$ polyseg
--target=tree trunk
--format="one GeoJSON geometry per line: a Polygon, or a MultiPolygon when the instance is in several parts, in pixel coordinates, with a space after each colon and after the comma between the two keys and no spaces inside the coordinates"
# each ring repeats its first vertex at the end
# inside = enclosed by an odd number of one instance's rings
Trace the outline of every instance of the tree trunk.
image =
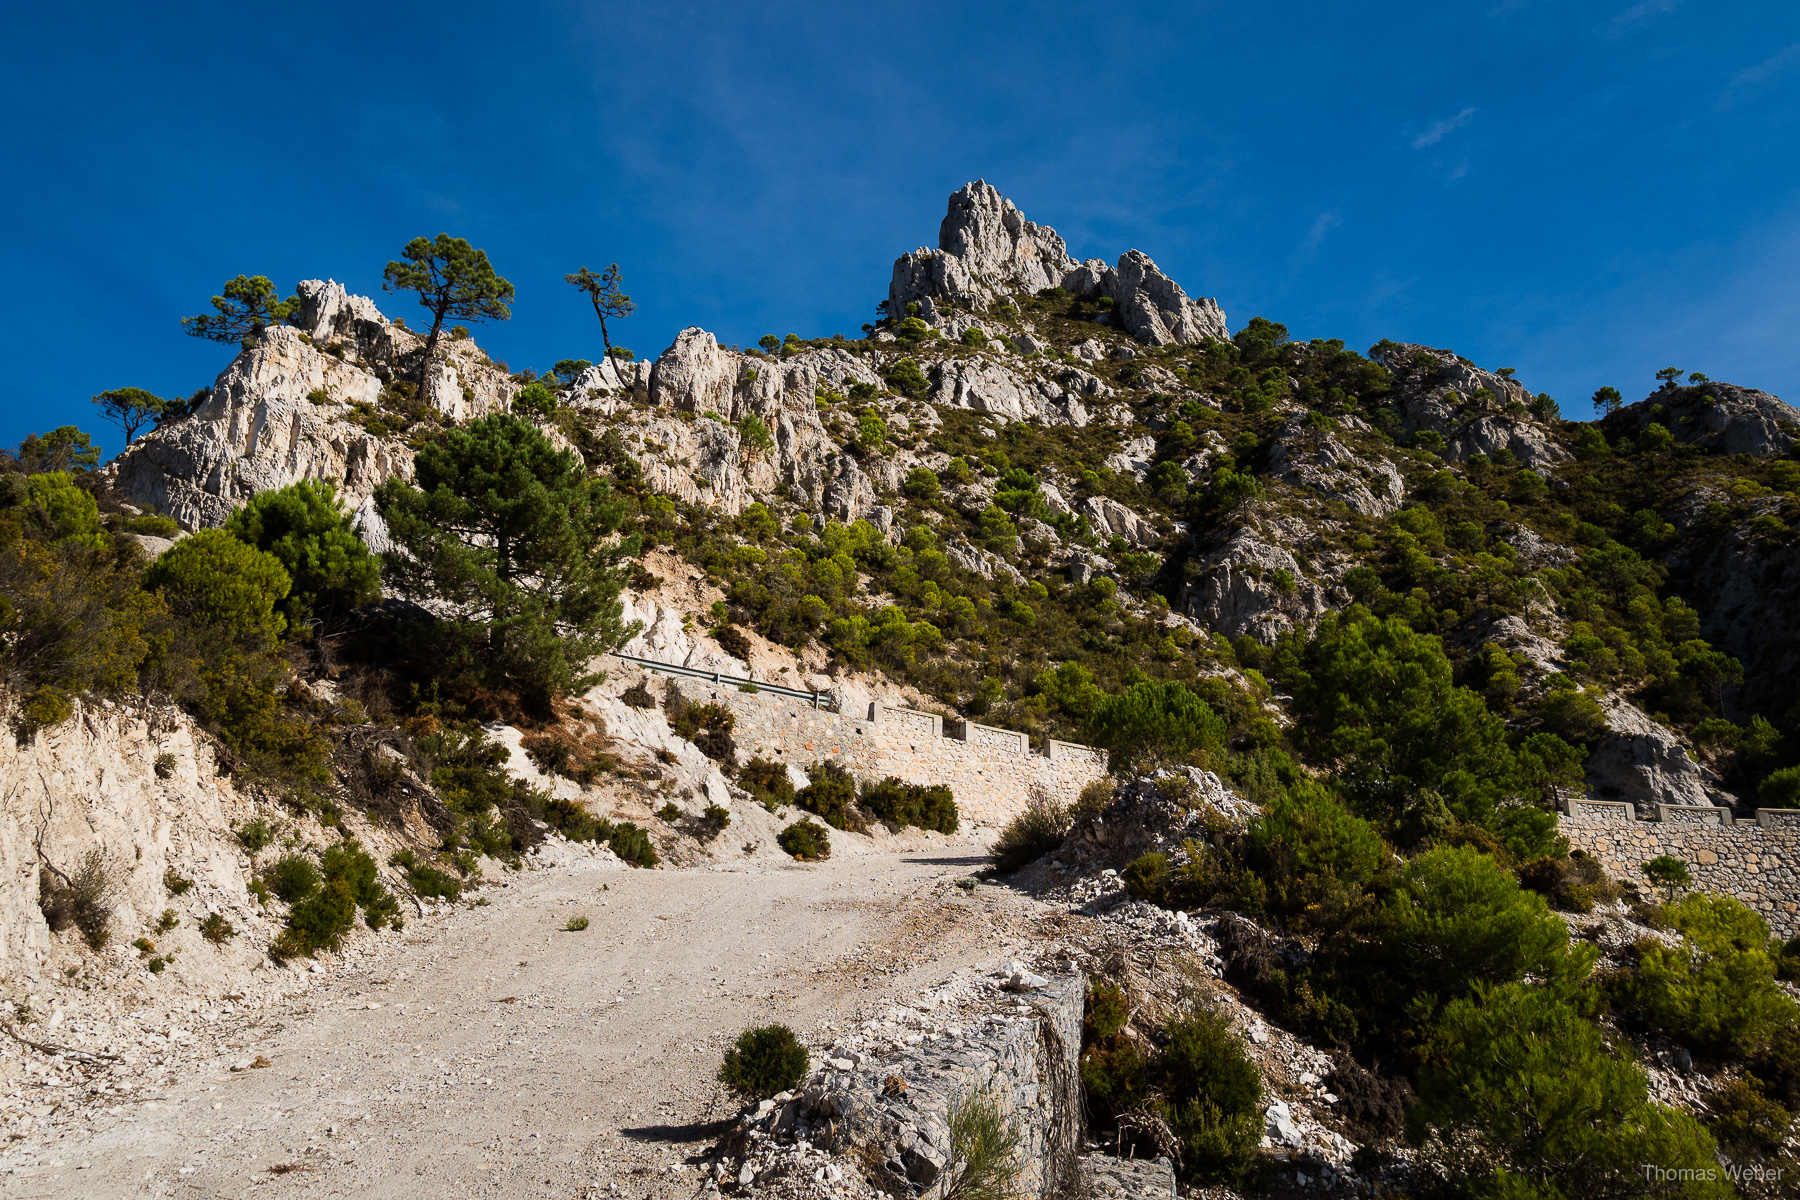
{"type": "Polygon", "coordinates": [[[445,312],[440,309],[434,311],[434,322],[426,342],[416,380],[417,395],[416,400],[423,404],[427,376],[440,334],[445,312]]]}
{"type": "Polygon", "coordinates": [[[606,327],[605,316],[596,297],[593,301],[601,327],[605,354],[604,366],[613,366],[613,357],[608,334],[606,327]]]}

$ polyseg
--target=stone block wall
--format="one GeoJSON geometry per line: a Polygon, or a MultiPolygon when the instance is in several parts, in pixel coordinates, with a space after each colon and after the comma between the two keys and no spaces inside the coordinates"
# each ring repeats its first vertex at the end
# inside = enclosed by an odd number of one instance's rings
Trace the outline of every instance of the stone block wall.
{"type": "Polygon", "coordinates": [[[682,679],[683,691],[695,702],[716,701],[731,708],[736,718],[735,737],[741,753],[804,768],[827,758],[836,761],[860,781],[893,776],[912,784],[951,786],[964,826],[998,826],[1025,809],[1033,785],[1040,785],[1063,804],[1073,804],[1085,785],[1106,775],[1106,753],[1093,747],[1051,740],[1043,754],[1032,751],[1026,734],[965,721],[946,722],[937,714],[873,704],[866,715],[849,715],[814,709],[803,701],[682,679]]]}
{"type": "MultiPolygon", "coordinates": [[[[1761,810],[1773,819],[1721,824],[1717,810],[1701,808],[1712,819],[1707,823],[1632,820],[1629,815],[1602,815],[1594,810],[1600,802],[1590,802],[1560,821],[1560,832],[1576,847],[1595,857],[1613,877],[1633,880],[1650,896],[1656,891],[1642,875],[1641,863],[1664,854],[1686,862],[1697,890],[1731,894],[1763,916],[1775,934],[1785,939],[1800,931],[1800,825],[1783,821],[1781,810],[1761,810]]],[[[1629,804],[1605,807],[1629,812],[1629,804]]]]}

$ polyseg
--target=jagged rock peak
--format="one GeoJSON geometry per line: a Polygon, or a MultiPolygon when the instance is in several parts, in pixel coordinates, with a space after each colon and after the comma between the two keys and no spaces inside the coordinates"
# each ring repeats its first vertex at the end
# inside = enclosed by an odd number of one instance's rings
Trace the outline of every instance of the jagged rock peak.
{"type": "Polygon", "coordinates": [[[1013,203],[984,181],[978,180],[963,187],[949,198],[948,210],[939,230],[939,250],[963,260],[977,279],[998,286],[1034,290],[1059,285],[1066,272],[1076,265],[1068,254],[1064,241],[1053,229],[1027,221],[1013,203]]]}
{"type": "Polygon", "coordinates": [[[1081,264],[1072,259],[1062,238],[1051,228],[1026,220],[1015,205],[983,180],[966,184],[950,197],[935,251],[922,247],[896,260],[890,285],[889,312],[895,319],[907,315],[909,305],[917,304],[919,316],[930,324],[941,324],[948,308],[985,305],[1008,294],[1060,286],[1079,295],[1103,295],[1115,301],[1116,322],[1137,339],[1150,344],[1193,343],[1229,337],[1224,314],[1211,298],[1192,299],[1143,252],[1129,249],[1112,268],[1099,258],[1081,264]]]}

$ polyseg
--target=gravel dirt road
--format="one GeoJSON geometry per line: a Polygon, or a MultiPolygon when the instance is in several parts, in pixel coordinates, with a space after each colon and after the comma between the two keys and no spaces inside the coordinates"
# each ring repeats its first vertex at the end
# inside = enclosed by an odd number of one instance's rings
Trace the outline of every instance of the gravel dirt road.
{"type": "Polygon", "coordinates": [[[340,970],[286,1013],[268,1019],[240,1053],[268,1061],[267,1069],[232,1070],[229,1059],[171,1083],[157,1100],[90,1113],[50,1144],[34,1168],[0,1178],[6,1196],[551,1196],[686,1197],[700,1186],[699,1156],[736,1115],[713,1080],[723,1049],[747,1026],[778,1019],[818,1049],[871,1004],[939,983],[953,968],[1027,949],[1044,908],[1006,888],[954,886],[984,864],[980,845],[936,839],[813,865],[680,870],[555,870],[522,874],[444,919],[413,925],[372,963],[340,970]],[[590,919],[584,932],[563,931],[579,915],[590,919]]]}

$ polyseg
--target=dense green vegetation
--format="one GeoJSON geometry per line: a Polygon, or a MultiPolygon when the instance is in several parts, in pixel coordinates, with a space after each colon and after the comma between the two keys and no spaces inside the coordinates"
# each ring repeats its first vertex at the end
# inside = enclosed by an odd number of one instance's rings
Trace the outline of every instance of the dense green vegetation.
{"type": "MultiPolygon", "coordinates": [[[[15,725],[25,734],[68,718],[77,695],[130,693],[175,698],[220,739],[223,766],[276,789],[292,805],[335,827],[346,799],[382,808],[403,793],[397,762],[354,750],[350,732],[378,713],[404,728],[404,759],[436,792],[442,837],[438,861],[406,864],[407,879],[421,895],[454,895],[481,853],[512,860],[553,828],[580,840],[600,840],[633,865],[655,865],[657,854],[640,826],[606,821],[507,776],[505,751],[485,737],[476,720],[529,705],[542,711],[580,682],[593,651],[618,639],[618,571],[611,565],[632,551],[615,533],[620,515],[608,492],[529,425],[505,418],[445,437],[442,453],[422,455],[420,478],[432,491],[391,489],[391,512],[402,544],[419,547],[421,558],[393,577],[426,595],[469,606],[440,620],[405,612],[371,617],[382,574],[329,486],[309,482],[259,494],[222,528],[191,533],[150,562],[129,534],[176,532],[167,518],[124,512],[98,478],[85,435],[58,430],[0,461],[0,646],[15,725]],[[327,652],[339,657],[355,698],[322,703],[304,681],[327,652]],[[420,534],[411,514],[433,514],[442,524],[420,534]],[[504,548],[492,554],[472,531],[490,533],[504,548]]],[[[363,852],[328,847],[309,887],[306,858],[291,856],[277,866],[276,893],[292,905],[280,952],[301,955],[335,944],[360,907],[374,928],[397,916],[363,852]]],[[[267,826],[252,822],[241,834],[253,850],[268,842],[267,826]]]]}

